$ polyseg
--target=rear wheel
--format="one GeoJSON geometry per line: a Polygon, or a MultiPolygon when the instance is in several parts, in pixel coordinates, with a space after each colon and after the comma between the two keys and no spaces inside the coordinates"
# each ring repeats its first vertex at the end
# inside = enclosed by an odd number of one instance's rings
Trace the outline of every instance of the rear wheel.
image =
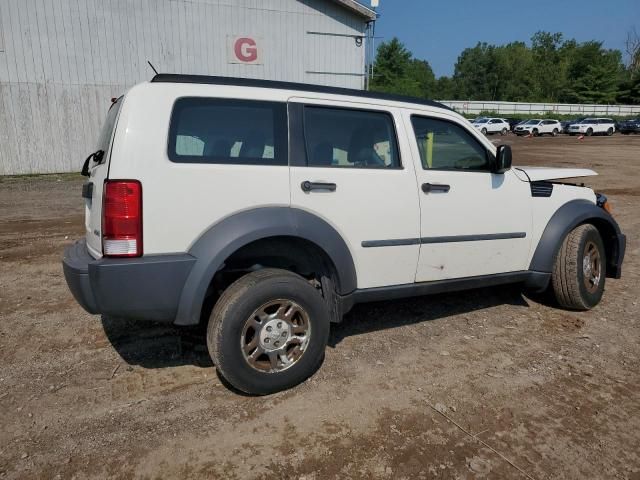
{"type": "Polygon", "coordinates": [[[243,276],[226,289],[216,304],[210,318],[207,331],[207,344],[213,361],[222,377],[237,389],[247,393],[263,395],[290,388],[300,383],[313,374],[321,364],[329,333],[329,313],[321,293],[302,277],[288,271],[275,269],[263,269],[243,276]]]}
{"type": "Polygon", "coordinates": [[[607,131],[607,135],[609,136],[613,135],[614,131],[614,129],[613,128],[609,128],[607,131]]]}
{"type": "Polygon", "coordinates": [[[589,128],[586,133],[587,136],[592,136],[593,134],[593,129],[591,128],[589,128]]]}
{"type": "Polygon", "coordinates": [[[556,137],[559,133],[559,132],[557,128],[552,131],[552,136],[556,137]]]}
{"type": "Polygon", "coordinates": [[[503,128],[501,131],[501,135],[503,135],[503,136],[507,134],[508,131],[507,128],[503,128]]]}
{"type": "Polygon", "coordinates": [[[604,290],[606,270],[605,251],[601,237],[597,229],[592,224],[585,224],[577,227],[566,236],[555,260],[552,276],[552,284],[556,299],[563,307],[576,310],[588,310],[597,305],[601,300],[604,290]]]}

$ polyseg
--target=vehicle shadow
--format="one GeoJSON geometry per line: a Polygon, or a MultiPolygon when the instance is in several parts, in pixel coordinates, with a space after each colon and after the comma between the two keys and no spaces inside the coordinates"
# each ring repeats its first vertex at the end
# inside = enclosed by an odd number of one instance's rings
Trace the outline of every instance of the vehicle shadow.
{"type": "Polygon", "coordinates": [[[441,319],[451,316],[472,312],[499,305],[529,306],[523,295],[521,285],[505,285],[507,286],[484,288],[459,292],[433,295],[396,300],[357,305],[348,313],[340,324],[332,325],[328,345],[335,348],[344,338],[377,331],[441,319]]]}
{"type": "MultiPolygon", "coordinates": [[[[345,317],[342,323],[332,325],[328,345],[334,348],[347,337],[429,321],[441,319],[504,304],[520,306],[529,306],[523,295],[521,286],[509,285],[498,288],[494,287],[461,292],[442,294],[357,305],[345,317]]],[[[170,324],[147,321],[131,321],[102,315],[103,329],[113,347],[127,364],[151,369],[190,365],[206,368],[213,366],[206,344],[206,326],[177,327],[170,324]]]]}
{"type": "Polygon", "coordinates": [[[110,317],[103,315],[101,320],[105,334],[116,351],[127,364],[140,366],[148,369],[191,365],[207,368],[213,366],[206,344],[206,330],[203,326],[189,327],[177,327],[170,324],[147,321],[132,321],[110,317]]]}

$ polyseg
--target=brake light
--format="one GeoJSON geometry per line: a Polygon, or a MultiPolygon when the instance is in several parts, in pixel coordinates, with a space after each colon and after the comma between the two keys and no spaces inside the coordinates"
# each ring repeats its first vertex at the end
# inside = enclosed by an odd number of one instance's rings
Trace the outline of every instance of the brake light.
{"type": "Polygon", "coordinates": [[[103,254],[108,257],[137,257],[143,254],[142,232],[142,189],[140,181],[130,180],[107,180],[104,185],[102,216],[102,234],[103,254]]]}

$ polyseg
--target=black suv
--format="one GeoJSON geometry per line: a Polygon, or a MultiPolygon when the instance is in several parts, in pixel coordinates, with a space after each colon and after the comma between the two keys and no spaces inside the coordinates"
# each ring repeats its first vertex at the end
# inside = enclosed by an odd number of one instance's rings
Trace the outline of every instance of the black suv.
{"type": "Polygon", "coordinates": [[[621,133],[624,134],[636,133],[640,133],[640,118],[635,119],[627,120],[619,122],[618,128],[621,133]]]}

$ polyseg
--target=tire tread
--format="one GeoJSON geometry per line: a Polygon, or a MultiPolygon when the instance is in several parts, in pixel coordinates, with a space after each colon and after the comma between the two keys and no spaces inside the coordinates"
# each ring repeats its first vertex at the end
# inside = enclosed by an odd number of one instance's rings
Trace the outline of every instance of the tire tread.
{"type": "Polygon", "coordinates": [[[581,310],[586,310],[590,308],[583,297],[580,288],[579,269],[583,267],[580,263],[581,254],[580,250],[583,239],[592,230],[597,233],[597,229],[592,224],[583,224],[571,231],[564,240],[558,253],[554,265],[554,269],[552,275],[552,285],[557,300],[560,305],[566,308],[581,310]]]}

